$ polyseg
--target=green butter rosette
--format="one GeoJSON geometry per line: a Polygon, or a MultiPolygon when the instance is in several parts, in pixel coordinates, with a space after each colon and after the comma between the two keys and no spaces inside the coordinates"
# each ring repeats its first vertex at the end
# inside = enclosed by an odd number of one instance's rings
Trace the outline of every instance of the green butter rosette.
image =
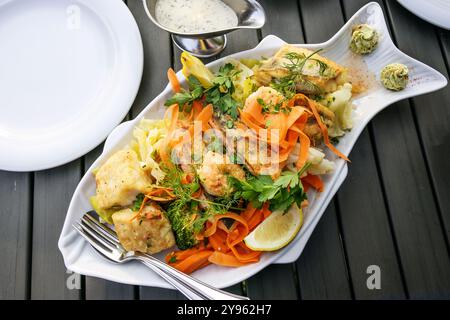
{"type": "Polygon", "coordinates": [[[354,27],[353,29],[352,36],[350,44],[350,48],[354,53],[359,54],[368,54],[372,52],[376,47],[378,43],[378,33],[373,28],[366,24],[362,24],[354,27]]]}
{"type": "Polygon", "coordinates": [[[391,90],[398,91],[403,90],[407,85],[409,78],[409,72],[408,67],[404,65],[399,63],[393,63],[385,66],[381,72],[381,81],[384,87],[391,90]]]}

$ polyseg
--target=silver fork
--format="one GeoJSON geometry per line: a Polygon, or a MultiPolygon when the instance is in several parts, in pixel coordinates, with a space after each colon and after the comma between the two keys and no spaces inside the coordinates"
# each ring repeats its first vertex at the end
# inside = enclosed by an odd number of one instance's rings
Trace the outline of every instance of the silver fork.
{"type": "Polygon", "coordinates": [[[249,300],[249,298],[233,294],[220,290],[183,273],[148,254],[139,252],[127,251],[121,245],[114,230],[99,222],[94,212],[88,212],[82,217],[81,222],[76,222],[73,226],[83,238],[87,240],[90,244],[97,252],[110,261],[121,264],[134,260],[140,261],[149,268],[164,279],[188,298],[192,300],[249,300]]]}

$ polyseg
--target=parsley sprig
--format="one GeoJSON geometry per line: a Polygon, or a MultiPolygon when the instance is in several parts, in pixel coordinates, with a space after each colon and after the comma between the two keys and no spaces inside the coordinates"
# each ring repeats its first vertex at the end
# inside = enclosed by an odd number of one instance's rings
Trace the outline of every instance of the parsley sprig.
{"type": "Polygon", "coordinates": [[[241,71],[237,70],[231,63],[227,63],[220,68],[216,76],[213,81],[213,87],[209,88],[206,93],[206,101],[213,104],[215,110],[221,114],[228,115],[234,120],[238,119],[239,114],[238,110],[239,106],[238,102],[231,97],[235,91],[235,87],[232,81],[238,76],[241,71]]]}
{"type": "Polygon", "coordinates": [[[165,106],[170,106],[174,104],[178,104],[180,111],[184,111],[189,112],[192,106],[193,101],[201,98],[204,94],[204,90],[197,78],[192,75],[188,77],[189,91],[182,89],[182,92],[176,93],[170,98],[165,102],[165,106]]]}
{"type": "Polygon", "coordinates": [[[188,78],[189,90],[183,90],[180,92],[175,94],[165,102],[165,106],[169,106],[174,104],[178,104],[181,111],[189,112],[193,101],[199,99],[204,95],[207,103],[211,103],[214,107],[214,110],[220,114],[226,115],[230,116],[233,120],[237,120],[239,113],[239,103],[231,97],[235,91],[234,81],[241,71],[237,70],[230,62],[220,67],[220,68],[212,82],[214,84],[207,89],[203,88],[199,81],[195,76],[191,75],[188,78]]]}
{"type": "Polygon", "coordinates": [[[252,203],[253,207],[260,208],[265,202],[269,202],[269,209],[272,211],[276,211],[280,210],[284,212],[295,202],[299,207],[307,197],[300,179],[301,175],[306,171],[310,164],[308,163],[298,172],[284,171],[274,182],[270,176],[263,175],[261,176],[253,176],[245,181],[241,181],[234,178],[230,177],[231,182],[237,191],[234,195],[237,198],[242,198],[252,203]]]}

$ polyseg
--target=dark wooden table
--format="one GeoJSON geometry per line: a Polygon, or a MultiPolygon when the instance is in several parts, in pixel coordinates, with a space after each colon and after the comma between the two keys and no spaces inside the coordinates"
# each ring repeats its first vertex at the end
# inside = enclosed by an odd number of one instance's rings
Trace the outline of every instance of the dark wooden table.
{"type": "MultiPolygon", "coordinates": [[[[288,265],[273,265],[239,285],[233,286],[230,291],[247,295],[254,299],[399,299],[450,298],[450,267],[449,250],[450,226],[450,86],[443,90],[394,104],[377,116],[364,131],[352,152],[348,178],[327,210],[298,261],[288,265]],[[381,289],[368,289],[366,282],[368,277],[367,268],[372,265],[380,266],[381,273],[381,289]]],[[[46,171],[25,173],[0,172],[0,299],[183,299],[181,295],[171,290],[123,285],[89,277],[80,277],[80,287],[76,290],[77,277],[66,270],[57,243],[70,199],[83,173],[101,152],[101,146],[86,155],[66,165],[46,171]]],[[[266,0],[262,2],[266,10],[268,21],[262,30],[236,32],[229,35],[229,43],[224,55],[254,47],[265,35],[274,34],[292,43],[315,43],[328,40],[367,0],[266,0]]],[[[414,16],[393,0],[379,1],[389,22],[391,35],[401,50],[438,70],[448,78],[450,66],[450,32],[435,27],[414,16]]],[[[127,118],[134,118],[166,85],[165,74],[168,67],[180,68],[179,51],[172,44],[168,34],[156,28],[147,18],[140,0],[128,0],[127,4],[139,25],[144,46],[145,64],[141,88],[127,118]]]]}

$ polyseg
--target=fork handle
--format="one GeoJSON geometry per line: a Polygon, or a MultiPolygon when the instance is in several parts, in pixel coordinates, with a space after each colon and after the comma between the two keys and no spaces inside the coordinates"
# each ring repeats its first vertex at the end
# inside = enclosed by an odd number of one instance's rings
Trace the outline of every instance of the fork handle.
{"type": "Polygon", "coordinates": [[[190,276],[185,274],[174,268],[151,256],[150,255],[136,252],[135,258],[153,270],[171,284],[188,298],[192,300],[249,300],[249,298],[229,293],[211,286],[190,276]]]}

